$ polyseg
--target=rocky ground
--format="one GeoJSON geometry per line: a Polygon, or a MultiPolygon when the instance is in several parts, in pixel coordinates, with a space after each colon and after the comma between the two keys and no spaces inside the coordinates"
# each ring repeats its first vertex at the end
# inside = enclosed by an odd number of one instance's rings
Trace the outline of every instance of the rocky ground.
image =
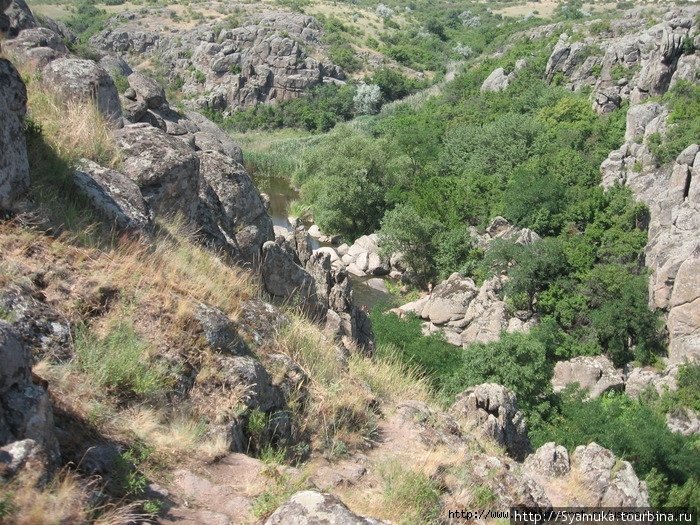
{"type": "MultiPolygon", "coordinates": [[[[1,29],[6,32],[0,64],[0,205],[6,218],[0,226],[0,477],[4,486],[32,495],[56,489],[48,479],[63,467],[77,476],[81,501],[114,502],[120,494],[110,486],[122,477],[144,485],[127,493],[131,515],[120,522],[201,523],[392,523],[399,511],[415,522],[447,522],[450,509],[501,509],[512,506],[648,506],[647,488],[628,463],[593,442],[571,453],[552,442],[533,451],[515,395],[502,386],[488,383],[467,388],[450,406],[441,406],[419,386],[399,388],[402,377],[421,385],[418,378],[372,359],[375,341],[367,314],[355,305],[348,273],[411,279],[399,254],[382,255],[378,236],[368,234],[350,245],[312,251],[308,231],[297,221],[289,231],[274,230],[262,196],[244,169],[240,148],[210,121],[197,114],[172,109],[161,86],[113,55],[98,62],[72,56],[60,39],[61,27],[41,27],[21,1],[14,0],[1,29]],[[28,93],[17,64],[34,74],[28,90],[43,89],[66,104],[94,105],[117,159],[109,163],[80,158],[62,190],[79,196],[112,234],[106,245],[90,246],[73,239],[68,225],[48,225],[31,179],[24,125],[28,93]],[[110,344],[116,332],[118,348],[140,337],[151,351],[136,356],[149,365],[137,384],[102,384],[103,393],[86,381],[107,355],[92,363],[82,351],[110,344]],[[161,458],[141,477],[134,450],[145,443],[161,458]],[[190,440],[172,411],[174,405],[192,418],[197,437],[190,440]],[[159,404],[142,396],[153,381],[169,385],[159,404]],[[279,443],[296,450],[294,467],[273,454],[279,443]],[[120,96],[110,73],[115,66],[128,78],[128,89],[120,96]],[[134,328],[113,331],[128,318],[134,328]],[[141,501],[158,502],[153,513],[141,501]]],[[[577,58],[577,47],[562,36],[546,69],[551,80],[561,73],[574,90],[589,84],[600,112],[629,98],[626,143],[602,165],[603,184],[626,183],[652,210],[646,264],[651,268],[652,305],[666,311],[671,355],[665,372],[633,368],[617,371],[605,357],[581,357],[557,364],[553,380],[555,390],[577,381],[594,397],[615,388],[637,396],[643,388],[673,386],[676,363],[698,358],[698,310],[698,144],[688,146],[667,171],[652,164],[639,137],[664,129],[665,109],[646,97],[661,94],[677,79],[696,80],[697,56],[681,54],[685,38],[699,39],[693,10],[670,13],[665,21],[628,37],[634,16],[610,27],[603,57],[577,58]],[[629,70],[629,79],[613,81],[611,71],[617,64],[629,70]]],[[[205,75],[202,106],[221,108],[295,96],[315,83],[342,81],[343,72],[307,50],[319,37],[313,18],[266,15],[253,24],[211,35],[201,27],[181,37],[197,47],[188,59],[174,39],[112,28],[95,38],[98,46],[125,54],[159,50],[172,58],[174,71],[185,72],[196,66],[205,75]]],[[[396,310],[400,316],[412,311],[426,321],[426,332],[440,331],[457,347],[497,339],[503,331],[528,330],[537,320],[507,309],[500,276],[480,285],[455,273],[419,300],[396,310]]],[[[495,237],[530,244],[539,237],[496,218],[478,240],[485,250],[495,237]]],[[[672,416],[668,424],[682,433],[698,432],[697,414],[672,416]]],[[[498,90],[508,79],[500,71],[486,87],[498,90]]]]}

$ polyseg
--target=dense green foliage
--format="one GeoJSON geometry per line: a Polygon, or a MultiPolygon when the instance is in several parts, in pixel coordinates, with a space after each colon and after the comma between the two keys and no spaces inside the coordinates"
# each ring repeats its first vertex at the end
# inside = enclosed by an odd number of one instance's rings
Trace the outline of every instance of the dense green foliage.
{"type": "Polygon", "coordinates": [[[349,240],[379,229],[386,252],[400,251],[424,283],[457,271],[480,280],[507,270],[510,278],[504,294],[513,310],[528,310],[538,315],[557,343],[557,358],[607,353],[619,366],[633,359],[650,364],[661,351],[659,318],[647,309],[647,278],[640,254],[646,243],[647,210],[635,202],[628,190],[616,188],[606,192],[599,185],[599,163],[623,140],[625,108],[602,117],[594,113],[586,96],[547,85],[540,80],[548,52],[541,41],[524,41],[500,59],[471,68],[446,87],[445,92],[416,108],[405,104],[356,126],[340,125],[304,153],[293,179],[321,230],[343,234],[349,240]],[[521,228],[530,228],[546,239],[528,246],[495,241],[487,252],[477,248],[469,227],[482,228],[498,214],[521,228]],[[501,93],[482,93],[479,87],[493,67],[513,68],[517,57],[527,56],[528,66],[519,72],[513,86],[501,93]]]}
{"type": "Polygon", "coordinates": [[[648,481],[652,505],[683,506],[693,506],[697,508],[700,503],[700,457],[697,438],[687,437],[671,432],[667,427],[664,414],[645,402],[633,400],[623,394],[611,394],[592,400],[585,400],[583,393],[567,391],[561,397],[555,416],[544,426],[529,433],[536,447],[548,441],[555,441],[573,450],[576,446],[594,441],[600,445],[610,449],[617,455],[633,463],[637,474],[648,481]]]}
{"type": "Polygon", "coordinates": [[[700,135],[700,86],[681,81],[663,96],[663,100],[670,109],[669,122],[669,129],[663,141],[658,134],[652,136],[649,140],[651,149],[661,163],[665,163],[673,161],[681,151],[689,145],[695,142],[700,135]]]}
{"type": "Polygon", "coordinates": [[[213,111],[208,113],[209,117],[228,129],[236,131],[247,131],[257,129],[276,129],[286,127],[304,129],[310,131],[328,131],[338,123],[354,116],[354,109],[353,98],[355,91],[353,86],[322,85],[314,89],[307,96],[282,102],[278,104],[261,104],[245,110],[240,110],[227,117],[213,111]]]}

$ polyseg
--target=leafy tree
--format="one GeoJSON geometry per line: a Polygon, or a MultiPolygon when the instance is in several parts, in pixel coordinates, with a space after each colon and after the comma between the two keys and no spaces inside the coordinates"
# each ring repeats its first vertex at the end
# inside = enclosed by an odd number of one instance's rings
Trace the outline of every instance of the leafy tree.
{"type": "Polygon", "coordinates": [[[388,253],[401,252],[410,267],[426,280],[433,274],[434,262],[434,239],[439,231],[439,224],[435,221],[418,214],[414,208],[409,205],[399,205],[386,213],[381,222],[380,236],[382,240],[382,246],[388,253]]]}
{"type": "Polygon", "coordinates": [[[353,100],[356,112],[361,115],[370,114],[375,114],[379,109],[382,97],[382,94],[379,86],[370,84],[360,84],[357,89],[356,93],[353,100]]]}

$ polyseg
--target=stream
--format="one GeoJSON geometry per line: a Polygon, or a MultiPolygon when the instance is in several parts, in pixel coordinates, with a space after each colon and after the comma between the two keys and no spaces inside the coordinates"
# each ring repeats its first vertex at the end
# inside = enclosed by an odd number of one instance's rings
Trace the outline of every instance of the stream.
{"type": "MultiPolygon", "coordinates": [[[[290,184],[289,180],[279,177],[254,177],[254,182],[259,191],[268,194],[270,201],[270,206],[268,212],[275,226],[280,226],[291,230],[291,224],[288,219],[290,203],[298,197],[298,193],[290,184]]],[[[371,310],[377,303],[390,299],[390,295],[367,285],[367,281],[375,277],[359,277],[349,274],[350,280],[353,286],[353,296],[355,305],[364,306],[371,310]]],[[[311,248],[315,250],[324,246],[332,246],[331,244],[323,243],[311,236],[311,248]]],[[[312,223],[306,223],[307,229],[312,223]]]]}

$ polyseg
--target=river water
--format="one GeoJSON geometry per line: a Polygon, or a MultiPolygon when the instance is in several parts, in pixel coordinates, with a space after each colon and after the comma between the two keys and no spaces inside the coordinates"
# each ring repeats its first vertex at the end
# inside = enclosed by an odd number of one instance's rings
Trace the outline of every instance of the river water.
{"type": "MultiPolygon", "coordinates": [[[[288,219],[290,203],[298,198],[298,192],[292,187],[287,179],[275,177],[254,178],[254,182],[260,192],[266,193],[270,200],[270,206],[268,212],[272,219],[273,225],[291,229],[291,225],[288,219]]],[[[379,302],[387,302],[390,298],[390,294],[372,288],[366,284],[370,277],[358,277],[350,274],[350,279],[353,285],[353,295],[354,303],[359,306],[364,306],[370,309],[379,302]]],[[[311,236],[311,245],[314,250],[324,246],[332,246],[321,242],[311,236]]],[[[307,228],[312,223],[306,223],[307,228]]]]}

